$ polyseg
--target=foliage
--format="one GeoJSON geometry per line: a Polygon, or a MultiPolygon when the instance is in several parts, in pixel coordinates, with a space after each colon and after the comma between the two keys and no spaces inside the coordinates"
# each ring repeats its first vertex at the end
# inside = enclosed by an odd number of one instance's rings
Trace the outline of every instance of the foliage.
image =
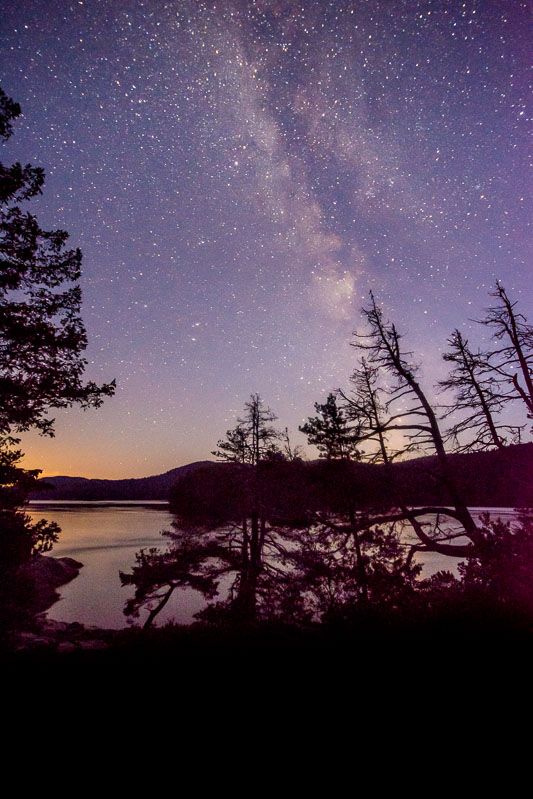
{"type": "MultiPolygon", "coordinates": [[[[82,375],[87,363],[81,355],[87,344],[86,332],[80,315],[81,289],[76,283],[80,279],[81,251],[66,249],[67,233],[61,230],[45,231],[40,228],[35,217],[21,208],[21,203],[41,193],[44,177],[43,169],[15,164],[8,168],[0,163],[0,434],[27,430],[31,427],[49,435],[53,434],[53,421],[46,417],[47,409],[69,407],[75,402],[83,407],[99,407],[104,397],[113,394],[114,382],[97,387],[94,382],[82,383],[82,375]]],[[[21,111],[0,91],[0,104],[4,114],[2,126],[5,138],[11,131],[11,121],[21,111]]]]}
{"type": "Polygon", "coordinates": [[[349,526],[349,488],[355,489],[350,467],[359,465],[344,461],[303,462],[299,460],[289,461],[278,453],[254,467],[250,464],[231,463],[215,464],[198,469],[181,479],[170,494],[170,509],[175,515],[173,529],[163,532],[169,548],[140,552],[131,574],[120,574],[124,585],[135,585],[135,595],[126,606],[125,614],[136,619],[142,607],[150,610],[144,626],[150,626],[175,589],[188,586],[202,592],[210,604],[198,617],[205,622],[228,623],[279,620],[303,624],[349,613],[350,608],[380,601],[391,602],[409,590],[419,567],[407,565],[407,550],[400,542],[397,529],[368,529],[359,541],[349,526]],[[253,578],[253,615],[243,603],[243,595],[249,597],[251,573],[253,578]],[[259,536],[254,546],[254,521],[258,495],[260,500],[257,530],[259,536]],[[259,548],[256,572],[252,572],[255,545],[259,548]]]}
{"type": "MultiPolygon", "coordinates": [[[[23,204],[42,192],[44,173],[41,168],[16,163],[11,166],[0,165],[0,522],[1,526],[0,559],[0,575],[6,583],[19,564],[36,552],[48,551],[57,537],[58,526],[42,521],[32,524],[29,517],[20,510],[39,473],[22,469],[18,464],[23,454],[14,448],[20,441],[13,435],[34,428],[42,434],[53,435],[53,419],[48,418],[48,410],[80,404],[83,408],[97,407],[114,392],[114,382],[99,387],[93,382],[82,383],[82,377],[87,361],[81,356],[87,344],[86,332],[80,315],[81,291],[77,282],[80,276],[81,251],[66,248],[68,234],[63,230],[47,231],[41,229],[35,217],[23,209],[23,204]]],[[[0,89],[0,136],[4,141],[12,134],[12,122],[20,115],[20,107],[0,89]]]]}
{"type": "Polygon", "coordinates": [[[188,535],[173,535],[172,531],[166,531],[162,534],[172,539],[171,545],[165,552],[155,547],[146,550],[142,550],[136,554],[136,564],[130,573],[120,572],[121,584],[135,586],[134,596],[127,602],[124,612],[129,618],[138,618],[140,607],[148,607],[149,613],[144,627],[149,627],[156,616],[165,606],[176,588],[187,587],[200,591],[207,597],[211,598],[216,595],[218,584],[217,578],[224,573],[223,568],[214,570],[208,561],[218,556],[220,549],[216,542],[208,541],[204,538],[200,539],[189,531],[188,535]]]}
{"type": "Polygon", "coordinates": [[[15,568],[36,553],[43,553],[49,551],[57,539],[59,529],[56,523],[48,523],[42,520],[32,524],[30,517],[20,509],[25,500],[27,491],[32,487],[38,473],[38,470],[24,470],[18,464],[23,454],[18,450],[8,449],[7,444],[0,448],[0,528],[2,532],[0,539],[0,573],[15,568]]]}
{"type": "Polygon", "coordinates": [[[305,476],[306,464],[297,459],[290,461],[278,451],[274,457],[267,457],[257,464],[233,462],[214,464],[198,469],[179,480],[170,495],[170,509],[175,515],[173,528],[162,533],[168,543],[167,550],[155,550],[138,554],[138,566],[128,575],[121,575],[124,584],[136,585],[135,599],[126,607],[126,614],[135,617],[143,606],[151,609],[145,626],[149,626],[164,605],[160,604],[167,592],[186,585],[202,591],[208,600],[213,600],[222,581],[221,594],[223,598],[207,613],[242,621],[250,621],[275,615],[280,611],[274,607],[275,584],[284,577],[280,557],[294,544],[297,529],[308,523],[309,487],[305,476]]]}
{"type": "Polygon", "coordinates": [[[321,458],[349,460],[358,459],[359,453],[356,445],[359,439],[358,433],[350,428],[343,408],[338,405],[336,395],[330,392],[324,404],[315,403],[315,410],[319,416],[309,418],[305,424],[299,427],[300,431],[306,434],[309,443],[316,446],[319,451],[321,458]]]}
{"type": "Polygon", "coordinates": [[[271,426],[270,422],[275,421],[277,417],[269,408],[265,408],[261,398],[258,394],[253,394],[245,405],[245,417],[238,419],[236,427],[226,432],[226,440],[218,441],[218,449],[211,454],[222,460],[255,465],[277,451],[276,440],[280,438],[280,433],[271,426]]]}
{"type": "Polygon", "coordinates": [[[483,519],[485,531],[483,543],[478,557],[472,558],[458,567],[465,589],[478,591],[500,603],[509,604],[520,610],[525,610],[533,617],[533,517],[529,514],[523,514],[517,523],[506,522],[498,518],[492,521],[488,512],[483,519]]]}
{"type": "MultiPolygon", "coordinates": [[[[267,578],[266,552],[276,545],[270,521],[282,513],[278,495],[269,485],[274,465],[286,459],[275,443],[281,436],[270,424],[276,418],[273,412],[265,407],[260,396],[255,393],[245,405],[245,414],[218,444],[215,455],[226,462],[207,469],[200,469],[181,480],[171,493],[170,506],[176,517],[174,529],[163,534],[172,541],[167,552],[151,552],[149,561],[144,553],[140,553],[139,571],[121,576],[124,583],[136,582],[136,600],[125,609],[128,614],[136,613],[142,604],[152,608],[146,623],[150,624],[168,599],[158,593],[160,583],[149,580],[156,575],[153,565],[160,569],[166,563],[167,593],[185,584],[200,586],[206,596],[212,598],[222,577],[227,575],[232,581],[229,591],[229,599],[220,605],[234,617],[250,621],[256,618],[267,578]],[[183,572],[181,565],[191,558],[195,563],[183,572]]],[[[296,469],[299,463],[296,459],[291,465],[296,469]]]]}
{"type": "Polygon", "coordinates": [[[286,555],[285,561],[291,564],[290,580],[295,599],[292,604],[299,609],[300,616],[324,622],[351,617],[354,613],[367,612],[371,607],[393,608],[406,602],[414,589],[415,580],[420,572],[420,565],[408,563],[406,548],[402,542],[399,529],[393,525],[366,529],[357,542],[355,535],[343,529],[338,529],[329,522],[305,528],[299,534],[297,548],[286,555]]]}

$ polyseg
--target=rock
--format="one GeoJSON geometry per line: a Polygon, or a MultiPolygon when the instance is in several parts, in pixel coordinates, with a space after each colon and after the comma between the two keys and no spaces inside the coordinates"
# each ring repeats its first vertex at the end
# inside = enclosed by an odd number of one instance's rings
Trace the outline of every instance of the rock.
{"type": "Polygon", "coordinates": [[[100,639],[89,639],[87,640],[81,640],[79,643],[79,647],[84,650],[103,650],[108,648],[108,644],[100,639]]]}
{"type": "Polygon", "coordinates": [[[78,622],[70,622],[67,627],[68,633],[76,635],[84,633],[86,629],[84,625],[78,622]]]}
{"type": "Polygon", "coordinates": [[[39,634],[41,633],[21,632],[17,634],[15,646],[15,650],[31,650],[55,647],[56,643],[54,639],[50,637],[39,634]]]}
{"type": "Polygon", "coordinates": [[[83,564],[69,557],[56,558],[38,554],[33,557],[19,569],[19,574],[23,577],[28,578],[32,584],[32,595],[28,599],[28,603],[36,613],[44,612],[60,597],[55,589],[69,582],[77,576],[83,564]]]}
{"type": "Polygon", "coordinates": [[[42,634],[46,635],[55,636],[60,633],[64,633],[68,631],[69,626],[69,622],[64,622],[47,619],[46,617],[43,619],[39,619],[39,628],[42,634]]]}
{"type": "Polygon", "coordinates": [[[70,641],[65,641],[58,644],[57,651],[61,653],[66,653],[76,651],[80,648],[77,645],[70,641]]]}

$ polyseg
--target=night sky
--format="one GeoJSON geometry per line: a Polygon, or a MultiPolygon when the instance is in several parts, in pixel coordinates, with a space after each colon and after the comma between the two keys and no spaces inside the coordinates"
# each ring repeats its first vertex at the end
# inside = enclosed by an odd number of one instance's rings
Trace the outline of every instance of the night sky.
{"type": "Polygon", "coordinates": [[[64,227],[83,252],[83,316],[89,337],[87,378],[102,382],[117,378],[117,394],[98,411],[57,411],[56,439],[23,436],[27,466],[42,467],[46,473],[115,478],[153,474],[206,457],[242,411],[249,394],[257,391],[302,444],[297,428],[334,387],[345,387],[355,362],[350,334],[361,326],[360,309],[372,289],[422,364],[426,387],[445,374],[440,355],[454,326],[478,343],[484,331],[472,322],[490,303],[488,292],[498,278],[532,321],[533,277],[528,251],[531,205],[527,168],[530,86],[526,83],[531,26],[530,4],[516,0],[372,0],[352,2],[145,0],[2,0],[0,85],[23,109],[1,161],[31,163],[47,171],[43,196],[28,206],[44,228],[64,227]]]}

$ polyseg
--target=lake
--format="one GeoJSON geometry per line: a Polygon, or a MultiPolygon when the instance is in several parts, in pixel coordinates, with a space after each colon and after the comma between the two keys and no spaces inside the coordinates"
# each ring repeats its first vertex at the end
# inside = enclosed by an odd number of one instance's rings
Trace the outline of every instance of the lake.
{"type": "MultiPolygon", "coordinates": [[[[142,548],[166,546],[167,540],[160,535],[161,530],[170,529],[173,516],[168,511],[166,502],[87,502],[59,501],[53,502],[33,501],[26,510],[33,520],[44,518],[58,523],[62,531],[51,554],[57,557],[72,557],[84,564],[78,577],[59,589],[60,599],[46,612],[49,618],[59,621],[72,622],[77,621],[89,626],[118,629],[128,626],[127,618],[123,614],[124,605],[133,592],[130,587],[121,587],[119,571],[129,572],[135,563],[135,553],[142,548]]],[[[205,600],[200,593],[188,588],[176,590],[167,605],[156,618],[158,626],[170,620],[186,625],[194,621],[194,614],[205,606],[205,600]]],[[[455,571],[460,560],[432,553],[424,557],[424,576],[442,569],[455,571]]],[[[517,514],[510,508],[475,509],[471,510],[476,517],[486,509],[495,517],[511,519],[517,514]]],[[[145,610],[138,619],[141,624],[147,615],[145,610]]]]}
{"type": "MultiPolygon", "coordinates": [[[[168,511],[166,502],[126,502],[120,503],[57,501],[53,503],[34,501],[26,509],[33,520],[44,518],[58,523],[61,528],[60,537],[50,554],[56,557],[69,556],[83,563],[79,576],[59,589],[60,599],[46,612],[49,618],[59,621],[72,622],[77,621],[89,626],[117,629],[128,626],[127,618],[123,613],[125,602],[133,593],[133,588],[120,586],[119,571],[129,572],[135,563],[135,553],[142,548],[166,545],[166,539],[161,536],[160,531],[171,528],[172,516],[168,511]]],[[[179,623],[190,624],[195,613],[206,605],[202,595],[190,589],[184,590],[177,589],[157,619],[158,625],[172,619],[179,623]]],[[[138,619],[142,623],[147,613],[142,613],[138,619]]]]}

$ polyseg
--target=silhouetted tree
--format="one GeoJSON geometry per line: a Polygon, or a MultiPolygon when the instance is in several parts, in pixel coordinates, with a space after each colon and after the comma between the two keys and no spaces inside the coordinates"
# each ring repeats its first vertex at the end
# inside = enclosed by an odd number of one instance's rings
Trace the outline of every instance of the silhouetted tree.
{"type": "Polygon", "coordinates": [[[245,417],[238,419],[236,427],[227,431],[225,440],[220,440],[217,445],[219,449],[211,453],[221,460],[255,465],[277,450],[276,442],[280,434],[274,428],[270,426],[270,422],[275,421],[277,417],[269,408],[265,408],[261,398],[258,394],[253,394],[245,405],[245,417]]]}
{"type": "Polygon", "coordinates": [[[474,451],[495,447],[502,449],[510,440],[515,443],[520,441],[520,433],[524,426],[500,424],[497,419],[498,414],[506,407],[510,397],[491,367],[486,355],[480,351],[474,352],[457,328],[448,339],[449,351],[443,355],[444,360],[454,365],[447,378],[439,382],[439,387],[454,392],[454,403],[449,406],[443,418],[453,417],[459,412],[466,412],[466,416],[453,424],[446,434],[448,439],[453,442],[455,451],[463,452],[474,451]]]}
{"type": "MultiPolygon", "coordinates": [[[[378,448],[370,455],[374,461],[381,460],[387,469],[389,490],[388,509],[378,506],[369,514],[337,526],[347,535],[355,529],[366,530],[370,525],[406,522],[419,540],[412,547],[412,553],[430,551],[469,559],[481,557],[490,533],[486,519],[477,524],[467,506],[464,495],[446,448],[446,434],[441,431],[437,412],[423,389],[418,376],[419,370],[410,353],[404,351],[400,334],[394,325],[386,321],[372,294],[369,305],[362,310],[368,324],[367,333],[356,335],[353,345],[362,357],[360,365],[355,372],[355,391],[349,396],[343,395],[354,417],[359,420],[361,440],[377,442],[378,448]],[[394,455],[416,450],[434,455],[431,471],[442,504],[417,507],[408,504],[402,481],[397,466],[391,467],[387,437],[393,433],[404,440],[394,455]],[[467,543],[457,542],[462,537],[467,543]]],[[[448,385],[453,386],[456,379],[464,393],[461,400],[464,408],[472,391],[476,402],[474,418],[470,420],[470,429],[478,432],[480,438],[476,449],[485,449],[485,435],[494,433],[498,436],[497,427],[488,427],[493,415],[510,397],[501,387],[506,381],[514,387],[517,397],[524,398],[528,391],[526,379],[530,361],[531,330],[499,287],[498,295],[502,303],[498,309],[491,309],[485,323],[496,327],[500,338],[507,334],[511,343],[485,358],[473,355],[460,335],[453,335],[453,355],[446,359],[456,364],[448,385]],[[511,366],[519,370],[524,382],[506,372],[511,366]]]]}
{"type": "Polygon", "coordinates": [[[326,523],[305,527],[299,533],[297,549],[288,555],[292,567],[293,593],[297,594],[308,617],[326,622],[346,618],[379,610],[391,609],[401,603],[407,603],[412,596],[421,567],[408,560],[408,551],[401,539],[401,531],[392,525],[384,527],[369,527],[355,536],[348,535],[342,524],[335,524],[330,518],[326,523]],[[358,546],[353,546],[356,539],[358,546]]]}
{"type": "Polygon", "coordinates": [[[282,443],[281,448],[281,454],[284,459],[291,461],[302,460],[304,456],[302,445],[292,445],[289,430],[286,426],[279,434],[279,439],[282,443]]]}
{"type": "Polygon", "coordinates": [[[345,530],[366,529],[371,525],[398,522],[403,519],[411,525],[418,538],[416,551],[432,551],[455,556],[471,557],[475,545],[480,539],[480,534],[457,485],[448,460],[443,434],[440,429],[437,414],[418,380],[418,366],[412,361],[412,354],[403,350],[401,343],[402,338],[394,324],[385,321],[372,293],[368,307],[362,310],[368,325],[367,333],[356,335],[353,345],[362,357],[361,364],[355,373],[355,392],[349,397],[353,411],[363,420],[361,432],[363,439],[377,441],[379,446],[375,457],[390,465],[391,459],[388,455],[386,437],[392,433],[403,437],[405,443],[398,453],[419,450],[425,453],[435,452],[438,462],[433,476],[445,490],[451,507],[428,507],[413,509],[407,506],[395,484],[393,471],[389,470],[390,480],[389,511],[383,511],[345,525],[345,530]],[[447,533],[440,520],[450,518],[458,523],[469,542],[463,545],[454,542],[457,532],[447,533]],[[419,518],[430,515],[438,520],[429,530],[426,522],[422,523],[419,518]]]}
{"type": "MultiPolygon", "coordinates": [[[[114,391],[114,382],[99,387],[94,382],[82,383],[82,375],[87,362],[81,355],[87,344],[86,332],[80,315],[81,291],[77,282],[80,276],[81,251],[65,249],[68,233],[62,230],[48,231],[41,229],[35,217],[20,206],[42,192],[44,173],[41,168],[16,163],[11,166],[0,165],[0,502],[3,542],[0,546],[0,568],[6,585],[7,577],[20,562],[34,551],[49,548],[57,536],[58,527],[40,522],[33,526],[20,508],[39,471],[26,471],[17,466],[22,453],[13,449],[19,442],[15,434],[34,428],[43,434],[53,435],[53,419],[46,417],[49,410],[79,404],[84,408],[97,406],[114,391]]],[[[4,141],[12,134],[12,122],[20,115],[20,107],[0,89],[0,136],[4,141]]]]}
{"type": "Polygon", "coordinates": [[[349,395],[340,390],[339,392],[344,401],[344,407],[347,418],[357,425],[357,442],[359,446],[371,444],[371,449],[361,447],[358,458],[374,463],[380,463],[389,464],[398,454],[404,454],[406,448],[392,451],[387,436],[387,429],[393,422],[396,417],[387,415],[387,408],[383,400],[386,391],[379,384],[380,373],[378,368],[369,364],[363,356],[359,366],[355,369],[350,378],[352,389],[349,395]]]}
{"type": "Polygon", "coordinates": [[[487,364],[503,385],[513,389],[512,398],[521,400],[526,406],[529,417],[533,419],[533,326],[527,323],[527,318],[516,310],[517,302],[512,302],[502,284],[497,282],[495,291],[490,294],[498,300],[495,305],[487,309],[487,315],[478,322],[490,330],[499,345],[487,353],[487,364]]]}
{"type": "Polygon", "coordinates": [[[477,556],[458,566],[464,589],[468,591],[473,590],[498,603],[509,606],[519,612],[533,617],[533,517],[525,512],[518,521],[511,523],[499,519],[491,520],[489,514],[483,516],[484,535],[477,556]]]}
{"type": "MultiPolygon", "coordinates": [[[[348,418],[343,407],[338,405],[336,394],[330,393],[325,404],[315,403],[315,409],[319,415],[309,419],[307,423],[299,428],[307,436],[309,444],[315,445],[320,450],[320,456],[330,462],[359,460],[360,454],[357,445],[361,435],[360,421],[357,417],[355,427],[349,425],[348,418]]],[[[338,515],[340,511],[352,526],[352,533],[345,542],[343,548],[345,557],[348,557],[351,543],[355,552],[355,558],[357,566],[357,591],[361,593],[364,599],[368,599],[368,593],[366,561],[362,551],[359,530],[355,527],[356,497],[353,492],[353,485],[348,472],[331,463],[330,476],[335,472],[336,496],[333,512],[333,519],[338,523],[338,515]]],[[[333,536],[335,525],[331,523],[327,508],[323,507],[317,519],[318,527],[322,534],[328,529],[333,536]]]]}
{"type": "Polygon", "coordinates": [[[263,498],[263,486],[262,475],[259,465],[278,450],[276,443],[280,434],[269,424],[278,418],[269,408],[265,408],[262,399],[258,394],[253,394],[245,405],[245,416],[239,419],[236,428],[227,432],[226,441],[218,441],[219,450],[213,453],[219,458],[227,461],[248,464],[250,468],[240,479],[246,479],[247,487],[247,501],[242,507],[241,568],[238,579],[238,593],[232,608],[244,618],[254,619],[256,611],[257,582],[261,571],[266,528],[267,523],[263,498]]]}
{"type": "Polygon", "coordinates": [[[125,614],[136,616],[143,607],[150,611],[144,626],[150,626],[174,589],[189,586],[201,591],[208,600],[213,600],[220,585],[222,596],[216,604],[209,604],[201,619],[237,623],[274,618],[290,610],[292,620],[298,619],[298,604],[287,605],[286,601],[291,589],[289,560],[283,558],[298,547],[299,528],[308,524],[310,498],[305,463],[297,459],[290,461],[277,452],[274,457],[267,457],[257,465],[230,462],[213,464],[201,468],[179,480],[170,494],[169,507],[175,518],[172,529],[162,533],[169,544],[167,551],[153,550],[139,553],[136,565],[130,574],[121,574],[122,583],[135,586],[135,596],[126,606],[125,614]]]}
{"type": "MultiPolygon", "coordinates": [[[[82,258],[80,250],[68,250],[65,246],[69,234],[62,230],[48,231],[41,229],[35,217],[21,208],[20,203],[41,194],[44,178],[43,169],[17,164],[7,167],[0,163],[0,434],[18,433],[33,427],[46,434],[53,434],[53,420],[46,418],[48,409],[68,407],[75,403],[85,407],[99,407],[104,397],[113,394],[114,383],[97,386],[94,382],[82,383],[82,375],[87,362],[81,355],[87,344],[86,332],[80,315],[81,290],[78,284],[82,258]]],[[[3,115],[0,130],[4,130],[4,140],[11,132],[11,121],[21,110],[0,91],[0,111],[3,115]]]]}
{"type": "MultiPolygon", "coordinates": [[[[171,493],[170,508],[176,517],[173,530],[163,533],[172,542],[166,554],[156,551],[139,554],[138,565],[130,575],[121,575],[123,583],[136,585],[136,595],[125,611],[134,615],[143,605],[152,607],[146,625],[152,623],[169,591],[186,584],[194,587],[200,581],[204,595],[212,600],[221,579],[230,580],[227,598],[218,603],[216,612],[239,622],[249,622],[278,612],[280,606],[273,601],[277,592],[274,586],[284,580],[280,557],[285,550],[283,541],[292,540],[292,529],[302,522],[299,509],[307,506],[298,494],[305,490],[305,482],[301,477],[302,462],[297,458],[289,461],[277,445],[280,435],[271,424],[276,418],[272,411],[265,407],[260,396],[255,393],[245,405],[245,414],[217,445],[216,456],[225,462],[201,469],[179,481],[171,493]],[[196,564],[195,568],[182,569],[183,560],[196,564]]],[[[208,607],[207,615],[212,617],[213,609],[208,607]]]]}
{"type": "Polygon", "coordinates": [[[308,443],[317,447],[321,458],[332,459],[357,460],[359,455],[356,445],[357,439],[357,433],[350,427],[343,408],[338,405],[336,395],[330,392],[325,403],[315,403],[314,407],[318,416],[309,418],[307,422],[298,429],[307,436],[308,443]]]}

